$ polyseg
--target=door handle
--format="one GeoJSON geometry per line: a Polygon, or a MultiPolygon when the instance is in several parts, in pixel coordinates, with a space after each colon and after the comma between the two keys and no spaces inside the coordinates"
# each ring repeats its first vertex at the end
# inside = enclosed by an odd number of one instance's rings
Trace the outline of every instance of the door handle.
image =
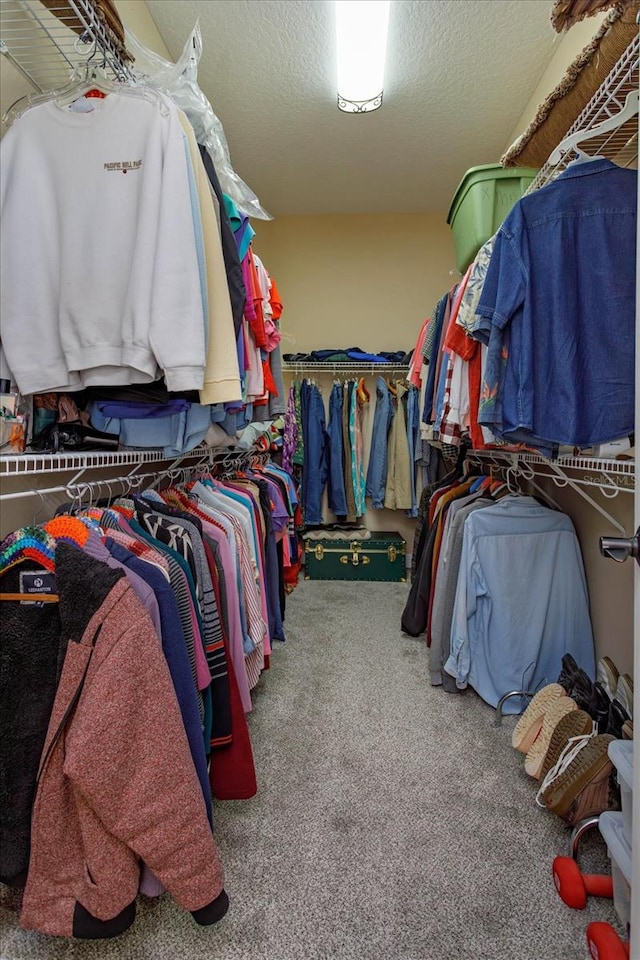
{"type": "Polygon", "coordinates": [[[603,556],[619,563],[633,557],[640,566],[640,526],[636,531],[635,536],[629,538],[605,537],[600,537],[600,551],[603,556]]]}

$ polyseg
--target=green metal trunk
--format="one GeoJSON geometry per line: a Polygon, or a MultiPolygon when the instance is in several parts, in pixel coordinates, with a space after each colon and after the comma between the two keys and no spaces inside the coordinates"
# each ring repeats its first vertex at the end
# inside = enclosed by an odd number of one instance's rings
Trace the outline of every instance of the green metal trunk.
{"type": "Polygon", "coordinates": [[[305,539],[305,580],[321,580],[406,581],[406,567],[405,562],[406,544],[398,532],[371,531],[371,539],[355,540],[305,539]]]}

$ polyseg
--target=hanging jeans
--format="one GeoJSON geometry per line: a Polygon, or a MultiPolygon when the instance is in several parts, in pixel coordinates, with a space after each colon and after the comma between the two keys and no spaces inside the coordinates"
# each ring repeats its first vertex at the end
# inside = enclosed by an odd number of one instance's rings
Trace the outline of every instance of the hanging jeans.
{"type": "Polygon", "coordinates": [[[301,401],[304,443],[304,459],[302,488],[304,520],[307,525],[317,525],[323,523],[322,508],[322,498],[328,475],[327,437],[324,406],[322,396],[317,386],[304,381],[301,390],[301,401]]]}
{"type": "Polygon", "coordinates": [[[411,508],[407,512],[410,517],[414,518],[418,517],[417,500],[416,477],[417,469],[416,464],[421,455],[419,436],[419,392],[415,386],[410,385],[407,396],[407,437],[409,456],[411,495],[411,508]]]}
{"type": "Polygon", "coordinates": [[[342,418],[343,420],[343,390],[341,384],[334,384],[330,395],[329,406],[328,445],[329,464],[328,485],[328,500],[330,508],[336,516],[346,516],[348,512],[346,500],[344,472],[344,451],[342,418]]]}
{"type": "Polygon", "coordinates": [[[366,496],[371,498],[371,508],[376,509],[383,509],[386,487],[388,455],[387,449],[388,437],[395,413],[389,390],[386,382],[382,377],[378,377],[376,385],[376,403],[366,483],[366,496]]]}

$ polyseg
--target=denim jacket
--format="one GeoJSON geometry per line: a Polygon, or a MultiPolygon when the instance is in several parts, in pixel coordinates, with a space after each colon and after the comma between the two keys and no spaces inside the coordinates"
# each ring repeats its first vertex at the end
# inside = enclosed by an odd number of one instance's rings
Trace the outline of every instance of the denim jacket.
{"type": "Polygon", "coordinates": [[[507,440],[588,446],[630,434],[634,426],[634,363],[637,171],[625,170],[603,158],[568,167],[555,181],[517,202],[498,233],[477,313],[483,318],[477,336],[489,345],[479,420],[507,440]]]}

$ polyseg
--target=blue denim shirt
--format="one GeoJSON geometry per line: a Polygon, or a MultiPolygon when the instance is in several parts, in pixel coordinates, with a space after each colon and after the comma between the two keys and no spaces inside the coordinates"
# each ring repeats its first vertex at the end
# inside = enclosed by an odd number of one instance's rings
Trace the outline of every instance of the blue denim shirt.
{"type": "Polygon", "coordinates": [[[518,201],[499,231],[477,312],[484,318],[477,335],[489,345],[482,396],[497,401],[481,405],[479,421],[507,440],[530,442],[543,448],[551,444],[589,446],[627,435],[634,429],[634,364],[637,175],[604,159],[569,167],[554,182],[518,201]]]}

